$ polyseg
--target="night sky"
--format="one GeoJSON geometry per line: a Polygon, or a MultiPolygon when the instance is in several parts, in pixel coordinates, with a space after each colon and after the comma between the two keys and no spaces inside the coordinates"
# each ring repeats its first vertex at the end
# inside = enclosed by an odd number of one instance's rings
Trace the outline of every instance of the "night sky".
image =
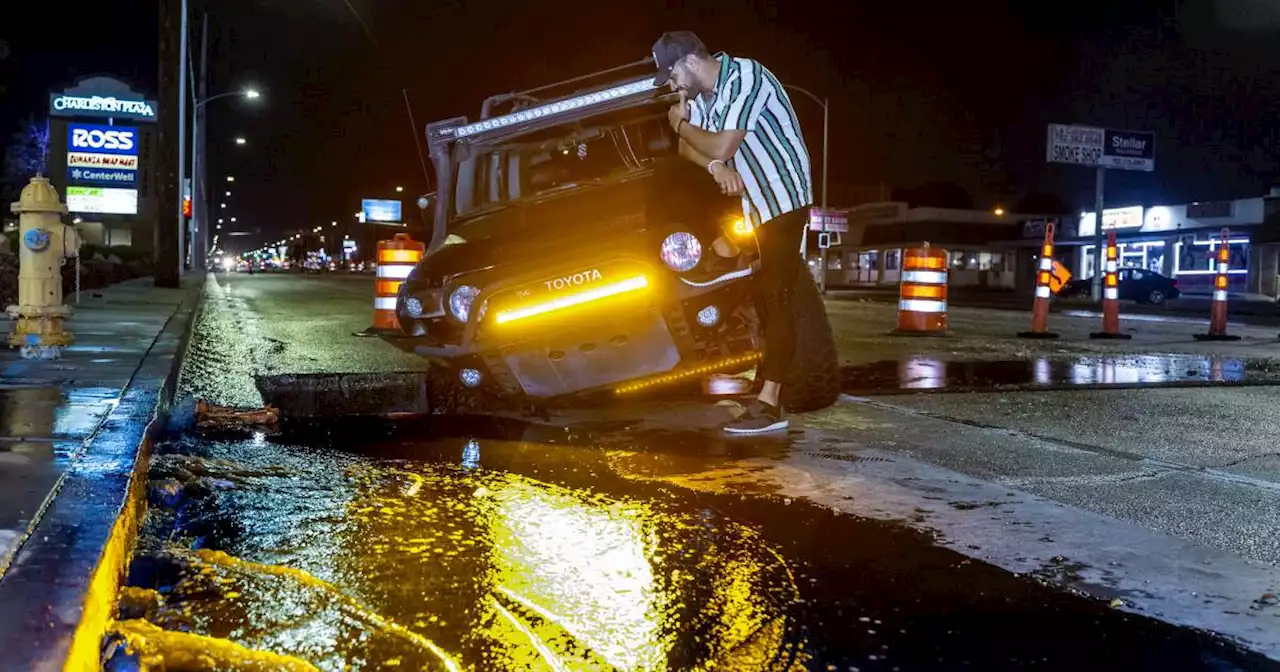
{"type": "MultiPolygon", "coordinates": [[[[475,118],[486,95],[531,87],[646,57],[656,36],[669,29],[694,29],[711,48],[758,58],[783,80],[831,98],[831,203],[837,206],[873,197],[878,189],[940,181],[958,183],[972,193],[978,206],[1011,205],[1029,191],[1055,192],[1072,205],[1091,204],[1092,174],[1087,168],[1044,165],[1044,127],[1047,122],[1084,123],[1157,132],[1156,173],[1111,173],[1108,206],[1258,196],[1280,176],[1280,40],[1280,4],[1270,0],[1061,2],[1057,0],[919,0],[827,2],[575,0],[553,2],[409,0],[222,0],[210,2],[212,93],[253,86],[264,92],[257,104],[230,98],[209,104],[211,170],[238,178],[227,213],[272,232],[352,219],[362,197],[391,197],[399,184],[407,197],[427,190],[412,134],[432,120],[463,114],[475,118]],[[418,125],[411,126],[401,90],[407,90],[418,125]],[[236,134],[248,138],[243,148],[232,144],[236,134]]],[[[153,93],[156,79],[155,2],[118,0],[111,3],[74,3],[77,21],[55,22],[45,35],[10,21],[0,32],[12,49],[0,72],[9,88],[0,115],[3,138],[27,113],[44,113],[46,91],[88,74],[111,73],[153,93]]],[[[819,172],[822,110],[805,97],[793,97],[819,172]]]]}

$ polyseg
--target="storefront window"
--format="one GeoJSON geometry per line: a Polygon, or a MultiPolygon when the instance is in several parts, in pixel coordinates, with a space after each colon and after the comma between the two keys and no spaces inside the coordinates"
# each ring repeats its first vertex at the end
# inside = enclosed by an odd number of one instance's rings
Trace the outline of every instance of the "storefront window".
{"type": "MultiPolygon", "coordinates": [[[[1141,268],[1158,273],[1163,273],[1165,241],[1146,241],[1133,243],[1118,243],[1119,268],[1141,268]]],[[[1082,277],[1092,277],[1094,265],[1094,248],[1091,244],[1082,247],[1083,262],[1081,266],[1084,270],[1082,277]]]]}
{"type": "Polygon", "coordinates": [[[894,249],[886,251],[885,268],[887,270],[898,270],[900,266],[900,260],[901,250],[894,249]]]}
{"type": "MultiPolygon", "coordinates": [[[[1216,273],[1215,266],[1217,262],[1217,249],[1221,243],[1217,241],[1197,241],[1189,246],[1179,242],[1176,246],[1175,275],[1211,275],[1216,273]]],[[[1229,274],[1244,275],[1248,274],[1249,242],[1247,238],[1230,239],[1229,274]]]]}

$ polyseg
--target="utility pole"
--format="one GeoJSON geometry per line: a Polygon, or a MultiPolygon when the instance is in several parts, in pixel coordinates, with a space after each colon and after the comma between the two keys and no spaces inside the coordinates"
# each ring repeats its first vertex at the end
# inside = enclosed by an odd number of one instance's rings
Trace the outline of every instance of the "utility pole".
{"type": "Polygon", "coordinates": [[[155,215],[153,236],[154,277],[156,286],[174,288],[180,285],[179,228],[173,225],[172,214],[177,212],[181,221],[180,163],[175,163],[175,146],[179,141],[178,123],[182,112],[178,107],[184,93],[178,81],[182,68],[180,44],[184,39],[181,25],[180,7],[184,4],[183,0],[159,0],[158,71],[159,98],[158,123],[158,147],[155,154],[157,182],[156,189],[158,205],[155,215]]]}
{"type": "Polygon", "coordinates": [[[1093,239],[1093,275],[1091,285],[1091,296],[1094,301],[1102,301],[1103,253],[1103,238],[1105,178],[1106,167],[1098,166],[1096,170],[1095,189],[1095,223],[1093,239]]]}
{"type": "Polygon", "coordinates": [[[199,101],[204,100],[207,94],[208,67],[207,69],[208,49],[209,16],[206,11],[202,17],[200,64],[200,71],[195,76],[195,85],[192,154],[192,205],[192,267],[195,272],[201,273],[205,270],[210,233],[213,230],[205,201],[207,191],[206,168],[207,163],[205,142],[206,132],[205,106],[199,105],[199,101]]]}
{"type": "Polygon", "coordinates": [[[182,205],[186,176],[186,154],[188,142],[187,131],[188,76],[190,59],[187,0],[181,0],[179,60],[178,97],[178,184],[179,194],[177,207],[178,245],[178,269],[179,279],[183,275],[188,257],[187,246],[187,223],[182,205]]]}

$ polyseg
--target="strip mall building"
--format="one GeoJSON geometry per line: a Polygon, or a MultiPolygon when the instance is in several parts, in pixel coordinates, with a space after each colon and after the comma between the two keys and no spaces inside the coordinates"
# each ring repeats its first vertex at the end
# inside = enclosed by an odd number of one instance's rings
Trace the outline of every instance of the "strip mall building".
{"type": "MultiPolygon", "coordinates": [[[[1211,292],[1216,254],[1222,230],[1229,229],[1230,250],[1229,291],[1277,296],[1280,291],[1280,189],[1273,189],[1271,195],[1227,201],[1199,202],[1182,205],[1113,208],[1103,211],[1103,230],[1116,232],[1122,267],[1141,267],[1176,279],[1183,292],[1206,293],[1211,292]]],[[[1096,216],[1086,211],[1079,219],[1075,237],[1061,240],[1062,252],[1071,249],[1070,265],[1080,276],[1091,277],[1093,270],[1093,239],[1096,216]]]]}
{"type": "MultiPolygon", "coordinates": [[[[1034,262],[1048,217],[1033,215],[998,215],[994,212],[932,208],[911,208],[905,203],[871,203],[847,210],[849,229],[828,252],[827,285],[857,287],[898,284],[903,250],[928,243],[949,250],[951,287],[1030,291],[1034,283],[1034,262]]],[[[1280,188],[1269,195],[1243,199],[1151,207],[1133,206],[1105,210],[1103,220],[1104,231],[1116,231],[1122,267],[1141,267],[1176,279],[1183,292],[1209,293],[1213,280],[1213,263],[1223,227],[1229,229],[1231,249],[1230,291],[1280,296],[1280,188]]],[[[1084,212],[1079,218],[1059,219],[1055,255],[1077,277],[1093,277],[1094,213],[1084,212]]]]}

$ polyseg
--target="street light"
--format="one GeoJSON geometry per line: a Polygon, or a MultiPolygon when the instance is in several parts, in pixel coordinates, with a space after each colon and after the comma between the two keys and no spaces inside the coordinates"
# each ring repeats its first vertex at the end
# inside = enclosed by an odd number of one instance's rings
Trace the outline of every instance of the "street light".
{"type": "MultiPolygon", "coordinates": [[[[198,231],[205,215],[197,202],[203,200],[203,193],[199,194],[202,198],[197,198],[197,191],[203,178],[201,172],[204,167],[204,154],[201,141],[201,108],[210,102],[231,96],[242,96],[247,99],[257,99],[261,94],[255,89],[249,88],[239,91],[233,91],[217,94],[197,101],[192,95],[191,135],[193,139],[190,163],[190,176],[192,187],[192,214],[191,231],[193,235],[198,231]]],[[[182,96],[179,111],[181,118],[178,131],[179,155],[179,185],[183,184],[187,176],[182,174],[187,167],[182,160],[186,145],[186,114],[183,108],[188,99],[182,96]]],[[[193,260],[197,263],[202,263],[204,253],[202,244],[192,241],[193,260]]],[[[179,234],[180,250],[179,274],[181,274],[186,251],[182,233],[179,234]]],[[[184,231],[186,226],[180,207],[179,226],[180,232],[184,231]]],[[[183,56],[182,74],[185,79],[186,71],[186,55],[183,56]]],[[[180,84],[180,90],[185,91],[185,84],[180,84]]],[[[186,43],[186,36],[184,31],[182,43],[186,43]]],[[[226,181],[231,182],[234,178],[228,177],[226,181]]],[[[183,21],[185,25],[185,3],[183,21]]],[[[207,39],[207,17],[206,19],[206,41],[207,39]]],[[[184,55],[186,50],[183,46],[184,55]]]]}
{"type": "MultiPolygon", "coordinates": [[[[829,104],[827,98],[820,98],[807,90],[797,86],[786,84],[784,88],[792,89],[807,96],[820,106],[823,111],[823,131],[821,207],[824,211],[824,229],[825,227],[825,211],[827,207],[828,161],[828,154],[829,140],[828,136],[829,122],[829,104]]],[[[820,255],[821,271],[819,277],[819,288],[821,293],[825,293],[826,289],[827,261],[827,248],[821,248],[820,255]]]]}
{"type": "Polygon", "coordinates": [[[226,182],[231,183],[235,181],[235,177],[233,176],[227,176],[226,178],[226,182]]]}
{"type": "Polygon", "coordinates": [[[225,194],[225,196],[229,197],[231,196],[231,192],[230,191],[226,191],[225,194]]]}
{"type": "Polygon", "coordinates": [[[235,140],[235,144],[240,145],[245,145],[247,141],[246,140],[245,138],[241,137],[236,137],[235,140]]]}
{"type": "Polygon", "coordinates": [[[405,191],[403,190],[405,189],[401,186],[396,186],[395,189],[397,193],[405,191]]]}

